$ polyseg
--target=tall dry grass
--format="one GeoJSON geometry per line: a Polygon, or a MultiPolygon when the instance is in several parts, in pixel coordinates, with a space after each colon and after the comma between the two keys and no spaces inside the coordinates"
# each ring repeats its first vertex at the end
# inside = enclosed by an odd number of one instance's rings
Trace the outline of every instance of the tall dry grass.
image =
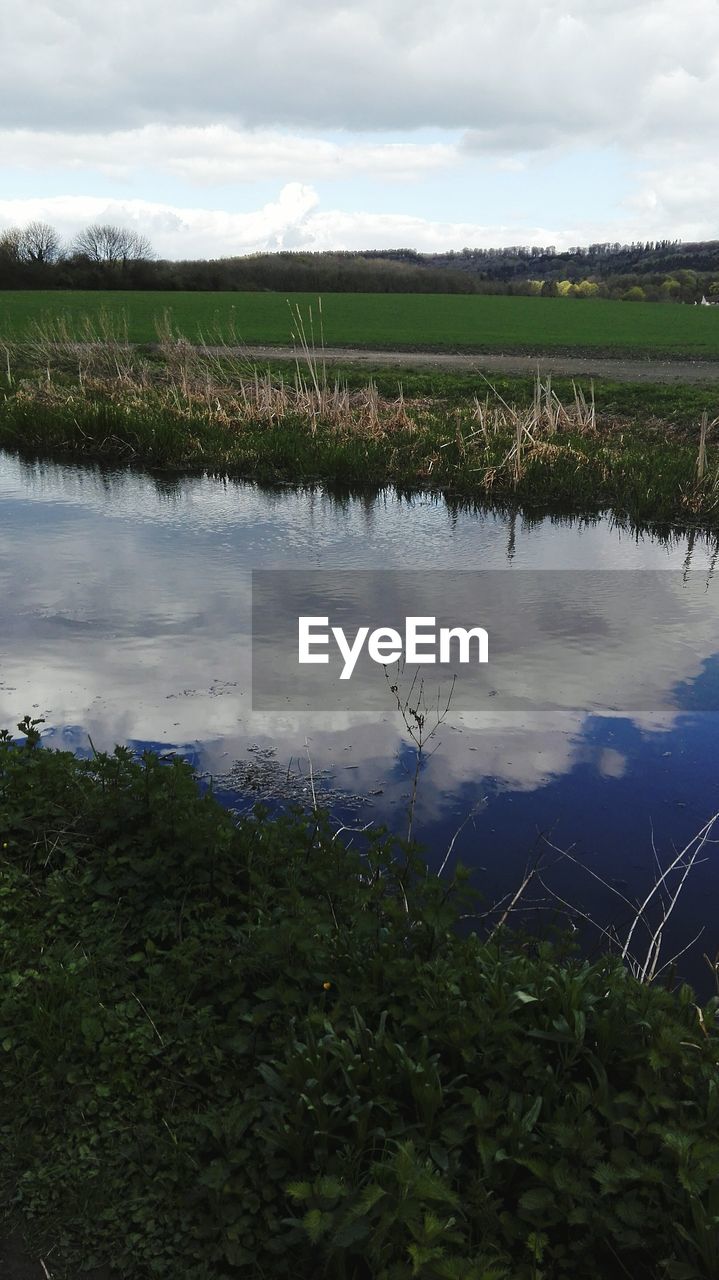
{"type": "Polygon", "coordinates": [[[454,487],[492,497],[516,493],[578,504],[603,502],[623,510],[677,512],[693,519],[719,513],[719,452],[709,438],[719,419],[701,418],[696,451],[667,435],[641,436],[630,423],[597,415],[593,383],[588,394],[574,382],[571,396],[561,400],[548,377],[537,376],[529,404],[510,404],[486,378],[483,393],[453,405],[428,396],[382,395],[372,380],[357,390],[326,370],[321,303],[315,313],[291,312],[295,362],[284,373],[257,365],[233,329],[201,335],[195,344],[175,328],[168,313],[160,321],[153,351],[129,343],[125,319],[105,315],[73,325],[62,317],[38,323],[21,348],[6,349],[6,396],[1,409],[13,444],[27,424],[42,423],[32,436],[34,443],[81,448],[102,452],[108,442],[126,457],[158,459],[157,440],[164,440],[162,456],[169,462],[249,465],[250,454],[260,464],[272,451],[277,468],[290,474],[294,457],[275,433],[286,427],[305,438],[302,466],[320,463],[317,475],[338,463],[343,479],[366,480],[369,461],[385,480],[454,487]],[[258,437],[240,458],[237,445],[252,432],[258,437]]]}

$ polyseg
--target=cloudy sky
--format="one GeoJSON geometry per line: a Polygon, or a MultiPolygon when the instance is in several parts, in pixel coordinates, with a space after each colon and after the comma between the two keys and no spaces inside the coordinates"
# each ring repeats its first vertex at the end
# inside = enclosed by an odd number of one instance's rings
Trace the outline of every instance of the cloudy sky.
{"type": "Polygon", "coordinates": [[[68,237],[88,221],[121,221],[146,233],[161,256],[192,257],[284,248],[414,247],[423,251],[523,243],[568,245],[606,239],[719,238],[719,0],[468,0],[106,0],[3,0],[0,16],[0,229],[40,216],[68,237]]]}

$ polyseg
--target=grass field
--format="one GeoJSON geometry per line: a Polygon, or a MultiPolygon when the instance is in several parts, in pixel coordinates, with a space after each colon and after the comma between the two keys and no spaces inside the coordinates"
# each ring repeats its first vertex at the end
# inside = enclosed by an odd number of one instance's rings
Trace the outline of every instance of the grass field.
{"type": "MultiPolygon", "coordinates": [[[[693,306],[556,299],[416,294],[409,295],[331,294],[322,299],[324,340],[327,346],[397,349],[478,350],[513,352],[563,351],[712,358],[719,357],[719,310],[693,306]]],[[[35,322],[62,314],[72,318],[96,317],[101,312],[127,316],[130,341],[148,344],[156,339],[156,322],[169,310],[175,327],[191,340],[208,339],[232,327],[241,341],[248,343],[288,344],[293,326],[288,301],[299,306],[306,320],[311,305],[319,343],[316,296],[308,294],[177,292],[4,291],[0,293],[0,340],[18,341],[28,336],[35,322]]]]}

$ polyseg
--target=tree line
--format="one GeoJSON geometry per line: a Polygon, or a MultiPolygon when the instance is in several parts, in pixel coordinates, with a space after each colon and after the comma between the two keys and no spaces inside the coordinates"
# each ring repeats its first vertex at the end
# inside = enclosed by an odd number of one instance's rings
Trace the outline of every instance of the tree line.
{"type": "Polygon", "coordinates": [[[134,229],[112,224],[91,224],[65,246],[53,226],[35,220],[23,227],[0,231],[0,288],[93,289],[325,292],[423,292],[619,298],[628,301],[668,301],[692,303],[706,297],[719,300],[719,242],[648,241],[629,244],[606,242],[559,251],[553,246],[515,246],[424,254],[412,249],[319,252],[285,251],[199,260],[163,260],[156,256],[148,239],[134,229]]]}
{"type": "Polygon", "coordinates": [[[148,238],[133,229],[111,224],[92,224],[81,230],[67,246],[63,244],[55,228],[43,221],[33,221],[22,227],[12,227],[0,233],[0,288],[26,288],[109,287],[126,279],[128,287],[137,287],[137,270],[153,264],[154,254],[148,238]]]}

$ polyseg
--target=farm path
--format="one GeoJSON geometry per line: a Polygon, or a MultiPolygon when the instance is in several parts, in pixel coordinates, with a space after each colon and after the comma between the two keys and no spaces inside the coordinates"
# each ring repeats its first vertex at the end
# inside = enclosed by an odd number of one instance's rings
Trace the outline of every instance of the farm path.
{"type": "MultiPolygon", "coordinates": [[[[446,353],[442,352],[370,350],[354,348],[326,348],[318,357],[330,364],[345,364],[431,370],[495,373],[510,375],[552,374],[562,377],[594,377],[634,383],[687,383],[696,384],[719,383],[719,361],[661,358],[646,359],[583,355],[554,354],[526,355],[491,353],[446,353]]],[[[236,354],[255,360],[294,360],[297,353],[290,347],[250,345],[237,350],[236,354]]],[[[214,354],[222,354],[222,348],[207,347],[214,354]]]]}

